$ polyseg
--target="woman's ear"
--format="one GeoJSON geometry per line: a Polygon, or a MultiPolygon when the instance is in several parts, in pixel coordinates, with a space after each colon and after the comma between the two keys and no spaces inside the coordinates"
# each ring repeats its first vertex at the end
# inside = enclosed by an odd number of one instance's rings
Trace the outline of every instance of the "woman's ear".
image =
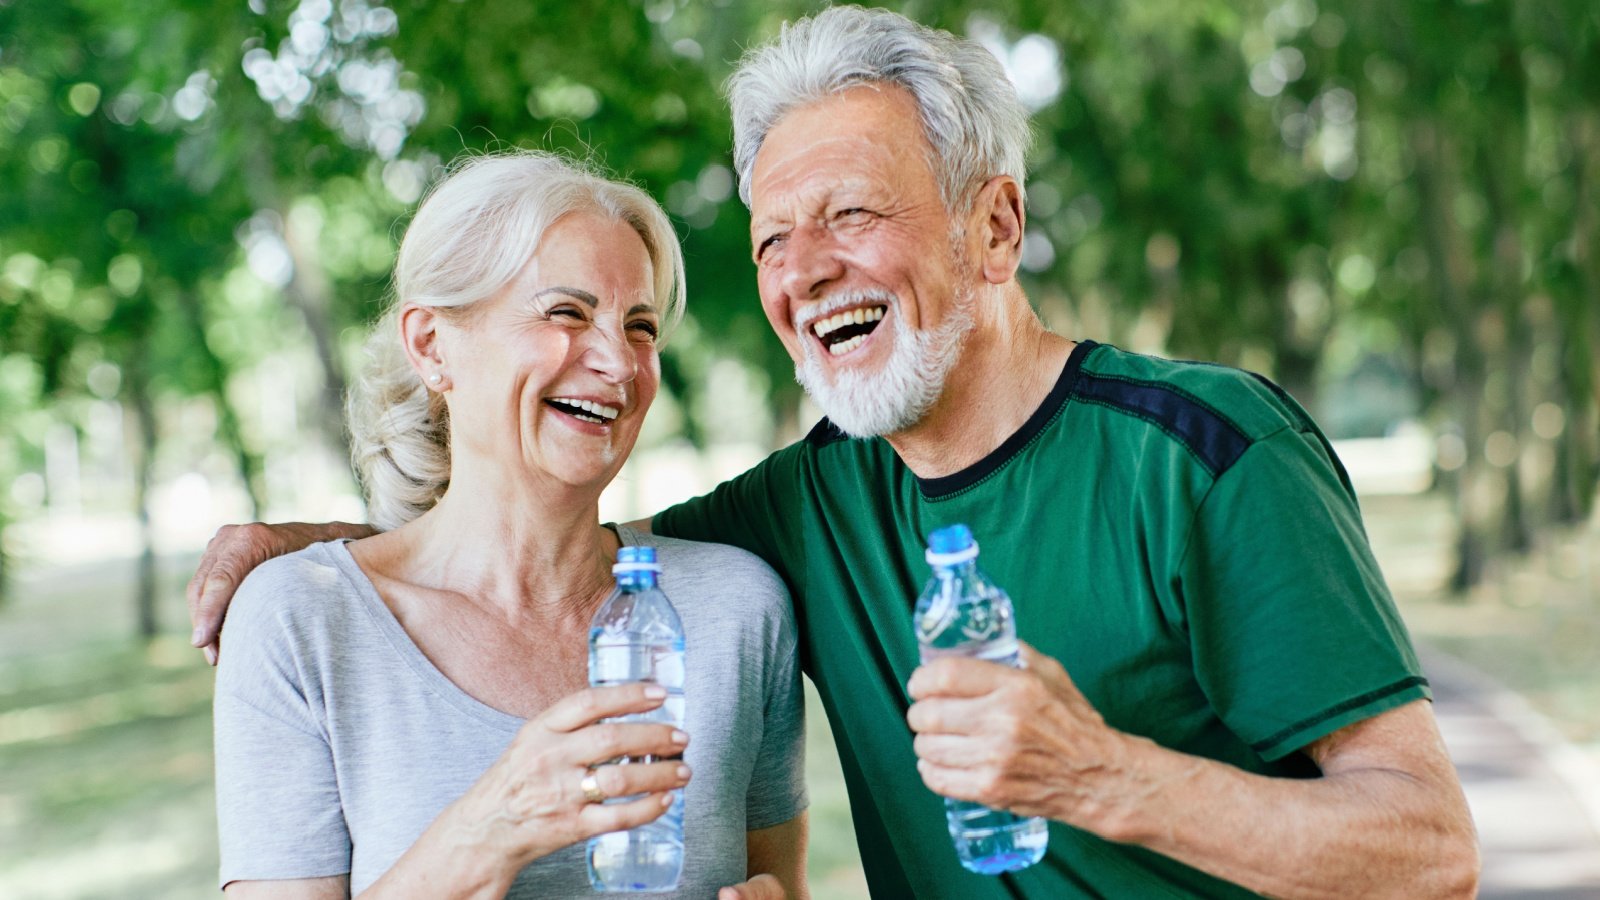
{"type": "Polygon", "coordinates": [[[1025,214],[1020,186],[1013,177],[1002,175],[990,179],[980,190],[975,200],[971,221],[981,239],[980,258],[984,278],[989,284],[1001,285],[1012,281],[1020,264],[1025,214]]]}
{"type": "Polygon", "coordinates": [[[404,350],[412,366],[430,390],[443,392],[450,382],[440,338],[439,325],[442,320],[435,308],[414,304],[406,304],[399,312],[399,322],[404,350]]]}

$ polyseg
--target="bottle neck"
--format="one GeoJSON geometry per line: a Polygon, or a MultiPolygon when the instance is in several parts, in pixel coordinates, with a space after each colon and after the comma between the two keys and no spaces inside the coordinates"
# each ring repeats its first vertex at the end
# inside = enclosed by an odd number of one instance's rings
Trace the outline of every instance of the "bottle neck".
{"type": "Polygon", "coordinates": [[[618,589],[626,593],[631,593],[658,588],[658,573],[647,571],[636,571],[631,572],[616,573],[616,582],[618,589]]]}
{"type": "Polygon", "coordinates": [[[971,576],[976,570],[976,558],[949,565],[936,565],[932,566],[935,576],[941,579],[965,577],[971,576]]]}

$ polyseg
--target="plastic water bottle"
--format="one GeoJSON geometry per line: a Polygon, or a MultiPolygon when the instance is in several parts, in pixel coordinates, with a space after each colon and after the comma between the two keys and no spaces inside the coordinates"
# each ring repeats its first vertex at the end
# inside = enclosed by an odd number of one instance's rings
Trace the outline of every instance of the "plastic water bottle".
{"type": "MultiPolygon", "coordinates": [[[[595,614],[590,631],[589,679],[591,686],[607,686],[639,682],[655,683],[669,693],[662,706],[652,711],[613,718],[606,721],[664,723],[682,729],[684,722],[684,633],[678,613],[658,585],[659,566],[653,546],[623,546],[613,567],[617,588],[595,614]]],[[[683,792],[678,789],[668,810],[655,820],[637,828],[594,836],[587,843],[587,866],[593,889],[605,892],[654,892],[676,890],[684,863],[683,792]]],[[[618,760],[620,764],[653,761],[654,757],[618,760]]],[[[624,803],[637,796],[611,798],[607,803],[624,803]]]]}
{"type": "MultiPolygon", "coordinates": [[[[1011,601],[976,565],[979,549],[968,526],[956,524],[932,532],[925,556],[934,573],[915,606],[915,625],[923,664],[945,656],[973,657],[1018,668],[1018,645],[1011,601]]],[[[1045,819],[1025,817],[973,803],[945,798],[948,828],[959,859],[965,869],[981,874],[995,874],[1027,868],[1042,859],[1049,839],[1045,819]]]]}

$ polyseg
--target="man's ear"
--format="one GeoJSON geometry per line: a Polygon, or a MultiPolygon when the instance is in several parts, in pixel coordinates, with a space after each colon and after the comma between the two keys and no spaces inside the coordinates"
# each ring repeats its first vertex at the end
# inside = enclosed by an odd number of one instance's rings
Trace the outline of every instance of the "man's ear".
{"type": "Polygon", "coordinates": [[[449,374],[447,370],[440,339],[439,328],[441,318],[435,308],[414,304],[407,304],[400,310],[399,319],[403,348],[412,367],[431,390],[443,390],[448,383],[449,374]]]}
{"type": "Polygon", "coordinates": [[[989,180],[979,191],[974,203],[971,220],[981,241],[980,260],[984,278],[989,284],[1004,285],[1013,279],[1020,264],[1025,214],[1021,188],[1013,177],[1000,175],[989,180]]]}

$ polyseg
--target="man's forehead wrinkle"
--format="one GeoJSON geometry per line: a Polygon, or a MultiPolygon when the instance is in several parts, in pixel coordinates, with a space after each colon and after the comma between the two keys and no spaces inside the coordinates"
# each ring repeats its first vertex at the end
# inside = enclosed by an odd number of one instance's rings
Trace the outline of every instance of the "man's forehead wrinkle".
{"type": "Polygon", "coordinates": [[[753,184],[757,187],[776,178],[782,181],[790,178],[797,162],[801,164],[803,172],[805,164],[820,157],[833,155],[846,159],[859,158],[863,144],[872,145],[870,139],[865,135],[845,133],[824,135],[788,146],[781,157],[773,158],[771,148],[774,142],[770,138],[758,155],[753,174],[753,184]]]}
{"type": "Polygon", "coordinates": [[[769,173],[769,177],[757,180],[757,186],[752,195],[754,205],[766,208],[755,214],[752,224],[764,224],[773,219],[789,219],[796,208],[800,215],[816,214],[830,201],[841,195],[866,193],[891,195],[895,193],[891,171],[893,167],[886,165],[862,164],[863,155],[859,153],[841,154],[837,165],[828,165],[825,154],[806,154],[807,166],[799,171],[769,173]],[[785,208],[775,213],[771,208],[776,203],[785,208]]]}

